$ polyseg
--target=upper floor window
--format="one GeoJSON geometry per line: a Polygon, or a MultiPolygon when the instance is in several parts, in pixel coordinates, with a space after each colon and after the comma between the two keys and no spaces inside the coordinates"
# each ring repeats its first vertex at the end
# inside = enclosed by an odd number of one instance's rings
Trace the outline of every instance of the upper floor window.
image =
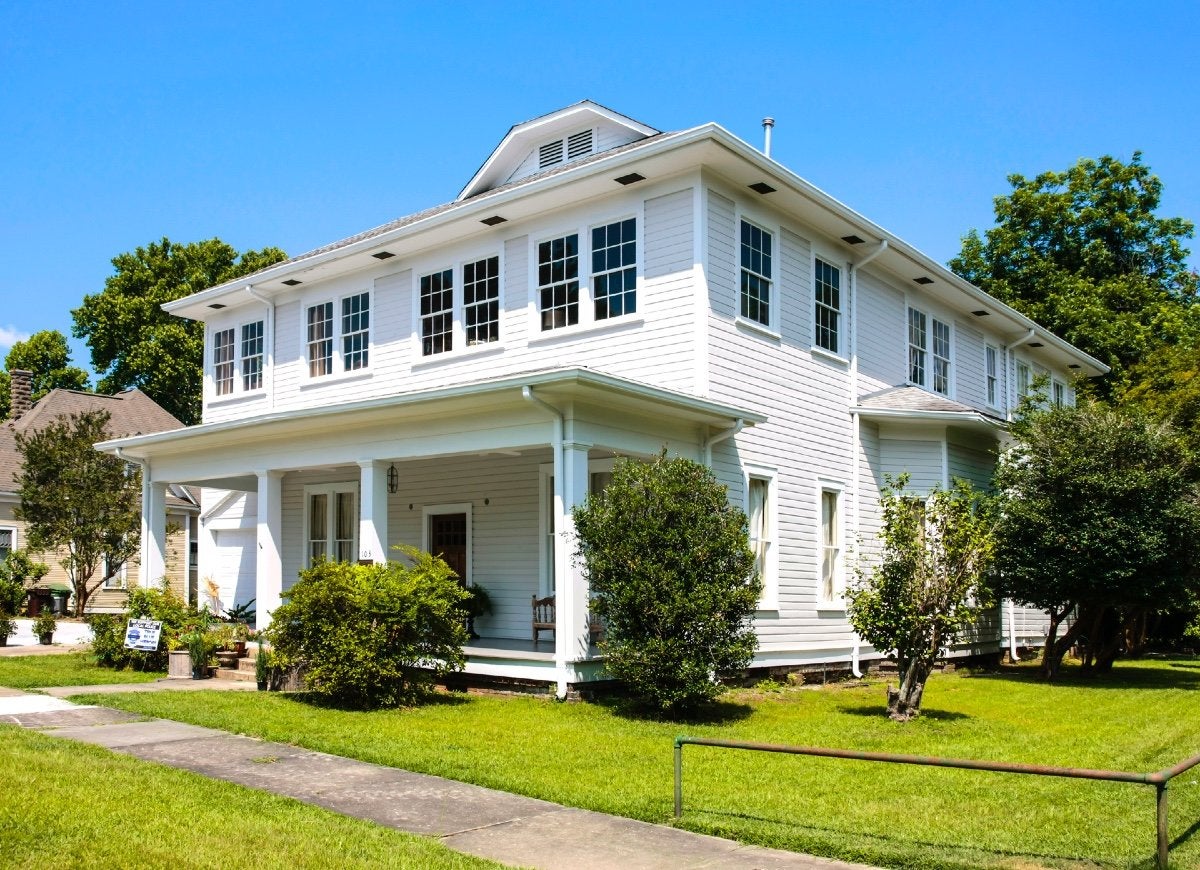
{"type": "Polygon", "coordinates": [[[453,350],[453,269],[446,269],[420,277],[420,312],[422,343],[422,354],[428,356],[453,350]]]}
{"type": "Polygon", "coordinates": [[[1024,362],[1018,361],[1016,364],[1016,382],[1018,397],[1023,397],[1031,390],[1032,382],[1032,378],[1030,366],[1024,362]]]}
{"type": "Polygon", "coordinates": [[[949,325],[935,318],[929,317],[922,311],[909,307],[908,314],[909,377],[911,383],[929,388],[938,393],[948,395],[950,391],[950,358],[951,338],[949,325]],[[932,368],[929,362],[932,356],[932,368]]]}
{"type": "Polygon", "coordinates": [[[740,316],[765,326],[770,326],[771,320],[773,237],[770,232],[744,220],[741,224],[740,258],[741,268],[740,293],[740,316]]]}
{"type": "Polygon", "coordinates": [[[840,320],[841,314],[840,269],[816,257],[814,265],[815,303],[814,319],[815,329],[815,342],[818,347],[833,353],[839,353],[840,320]]]}
{"type": "Polygon", "coordinates": [[[327,302],[307,307],[307,351],[310,378],[332,374],[333,369],[333,302],[327,302]]]}
{"type": "Polygon", "coordinates": [[[542,331],[575,325],[579,322],[579,279],[578,234],[571,234],[541,242],[538,246],[538,299],[542,331]]]}
{"type": "Polygon", "coordinates": [[[999,356],[997,347],[985,344],[985,388],[987,405],[991,407],[998,407],[998,364],[999,356]]]}
{"type": "Polygon", "coordinates": [[[499,257],[490,257],[463,265],[464,319],[467,346],[471,346],[499,341],[499,257]]]}
{"type": "Polygon", "coordinates": [[[230,328],[216,331],[213,336],[213,373],[214,391],[217,396],[227,395],[233,392],[234,384],[234,353],[235,330],[230,328]]]}
{"type": "Polygon", "coordinates": [[[1052,398],[1054,406],[1059,407],[1063,407],[1066,403],[1066,388],[1065,384],[1055,379],[1052,383],[1052,398]]]}
{"type": "Polygon", "coordinates": [[[592,229],[592,276],[594,316],[597,321],[636,312],[636,220],[631,218],[592,229]]]}
{"type": "Polygon", "coordinates": [[[256,390],[263,387],[264,339],[263,321],[256,321],[242,326],[241,335],[241,360],[242,390],[247,391],[256,390]]]}
{"type": "Polygon", "coordinates": [[[342,322],[343,370],[350,371],[367,367],[369,360],[369,342],[370,298],[369,293],[365,292],[342,299],[342,322]]]}

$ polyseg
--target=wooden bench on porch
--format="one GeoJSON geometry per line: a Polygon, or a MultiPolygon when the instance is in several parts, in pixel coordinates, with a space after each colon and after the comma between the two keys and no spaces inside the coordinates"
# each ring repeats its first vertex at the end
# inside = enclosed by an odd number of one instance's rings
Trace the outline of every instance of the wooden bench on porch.
{"type": "MultiPolygon", "coordinates": [[[[538,643],[540,631],[556,631],[556,614],[555,595],[542,598],[532,595],[532,636],[534,644],[538,643]]],[[[588,616],[589,642],[594,644],[602,636],[603,628],[597,616],[589,612],[588,616]]]]}

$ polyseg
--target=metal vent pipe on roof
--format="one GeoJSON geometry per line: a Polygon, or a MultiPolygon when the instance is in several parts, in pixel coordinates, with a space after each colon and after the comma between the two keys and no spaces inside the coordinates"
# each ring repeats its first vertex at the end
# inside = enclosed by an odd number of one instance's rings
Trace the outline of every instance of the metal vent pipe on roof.
{"type": "Polygon", "coordinates": [[[765,156],[769,158],[771,154],[771,141],[772,129],[775,123],[774,117],[765,117],[762,121],[764,132],[764,145],[763,152],[765,156]]]}

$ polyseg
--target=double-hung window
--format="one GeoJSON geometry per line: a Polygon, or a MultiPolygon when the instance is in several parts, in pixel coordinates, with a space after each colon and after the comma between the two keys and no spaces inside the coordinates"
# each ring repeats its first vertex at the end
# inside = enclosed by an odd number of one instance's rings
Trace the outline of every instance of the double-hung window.
{"type": "Polygon", "coordinates": [[[594,316],[597,321],[636,312],[636,220],[632,218],[592,228],[592,277],[594,316]]]}
{"type": "Polygon", "coordinates": [[[840,492],[835,489],[823,488],[821,492],[820,511],[820,579],[821,601],[832,602],[839,593],[841,556],[840,492]]]}
{"type": "Polygon", "coordinates": [[[772,317],[773,251],[773,235],[769,231],[742,219],[740,229],[740,299],[739,312],[742,317],[764,326],[770,326],[772,317]]]}
{"type": "Polygon", "coordinates": [[[989,345],[985,345],[985,385],[987,406],[995,408],[999,407],[998,398],[998,369],[999,353],[996,347],[989,345]]]}
{"type": "Polygon", "coordinates": [[[467,347],[499,341],[499,258],[494,256],[467,263],[463,267],[464,321],[467,347]]]}
{"type": "Polygon", "coordinates": [[[840,269],[816,257],[814,263],[815,306],[814,312],[815,340],[817,347],[835,353],[840,353],[839,344],[842,300],[840,289],[840,269]]]}
{"type": "Polygon", "coordinates": [[[1030,366],[1024,362],[1018,361],[1016,364],[1016,381],[1018,398],[1023,397],[1031,391],[1032,379],[1030,366]]]}
{"type": "Polygon", "coordinates": [[[370,299],[369,293],[364,292],[346,297],[342,301],[342,316],[341,320],[342,340],[342,362],[344,371],[351,371],[366,368],[369,362],[369,345],[370,299]]]}
{"type": "Polygon", "coordinates": [[[213,375],[214,391],[217,396],[222,396],[232,394],[234,388],[235,344],[235,330],[231,328],[216,331],[213,335],[213,375]]]}
{"type": "Polygon", "coordinates": [[[334,345],[333,336],[334,325],[333,320],[333,302],[325,302],[307,307],[307,353],[310,377],[317,377],[332,374],[334,345]]]}
{"type": "Polygon", "coordinates": [[[762,584],[759,607],[769,609],[776,607],[778,591],[776,541],[777,534],[775,476],[773,471],[755,469],[746,478],[746,513],[748,518],[750,547],[755,557],[754,569],[762,584]]]}
{"type": "Polygon", "coordinates": [[[542,332],[574,325],[579,322],[579,272],[578,233],[570,234],[540,242],[537,249],[538,279],[537,293],[542,332]]]}
{"type": "Polygon", "coordinates": [[[1066,403],[1066,389],[1065,384],[1055,379],[1052,383],[1052,399],[1055,407],[1063,407],[1066,403]]]}
{"type": "Polygon", "coordinates": [[[453,347],[453,294],[454,274],[452,269],[445,269],[420,277],[420,311],[422,342],[422,354],[428,356],[451,351],[453,347]]]}
{"type": "Polygon", "coordinates": [[[909,379],[913,384],[931,389],[943,395],[949,395],[950,390],[951,342],[950,326],[918,309],[910,307],[908,313],[909,379]]]}
{"type": "Polygon", "coordinates": [[[242,325],[241,332],[241,364],[242,386],[243,392],[261,389],[263,385],[264,341],[263,320],[242,325]]]}
{"type": "Polygon", "coordinates": [[[13,527],[0,527],[0,563],[6,561],[9,555],[16,547],[16,538],[17,530],[13,527]]]}

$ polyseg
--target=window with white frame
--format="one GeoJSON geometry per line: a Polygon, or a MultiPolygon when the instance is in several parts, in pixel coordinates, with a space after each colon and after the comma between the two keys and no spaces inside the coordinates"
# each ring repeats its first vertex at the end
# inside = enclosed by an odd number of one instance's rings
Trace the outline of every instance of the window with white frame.
{"type": "Polygon", "coordinates": [[[636,312],[636,220],[632,218],[592,228],[592,288],[595,320],[602,320],[636,312]]]}
{"type": "Polygon", "coordinates": [[[119,566],[114,569],[110,562],[105,557],[102,567],[104,574],[103,588],[107,590],[123,590],[127,589],[127,581],[128,563],[124,562],[119,566]]]}
{"type": "Polygon", "coordinates": [[[307,307],[307,354],[310,378],[333,374],[333,352],[334,348],[333,333],[333,302],[325,302],[307,307]]]}
{"type": "Polygon", "coordinates": [[[816,257],[814,263],[814,282],[815,308],[814,313],[815,343],[818,347],[833,353],[839,353],[840,324],[841,314],[840,269],[816,257]]]}
{"type": "Polygon", "coordinates": [[[214,391],[217,396],[227,395],[233,392],[234,386],[235,329],[229,328],[216,331],[213,335],[213,375],[214,391]]]}
{"type": "Polygon", "coordinates": [[[16,542],[17,531],[15,527],[0,527],[0,563],[4,562],[12,551],[16,548],[16,542]]]}
{"type": "Polygon", "coordinates": [[[740,229],[740,299],[739,312],[742,317],[765,326],[770,326],[772,317],[773,255],[773,236],[771,232],[742,219],[740,229]]]}
{"type": "Polygon", "coordinates": [[[949,325],[935,318],[929,317],[923,311],[910,307],[908,312],[909,380],[913,384],[931,389],[935,392],[945,395],[950,393],[951,337],[949,325]],[[932,356],[932,367],[928,364],[932,356]]]}
{"type": "Polygon", "coordinates": [[[494,256],[463,264],[464,319],[466,343],[467,347],[499,341],[499,258],[494,256]]]}
{"type": "Polygon", "coordinates": [[[579,275],[578,234],[573,233],[564,236],[540,242],[537,249],[538,273],[537,293],[542,332],[577,324],[579,320],[579,275]]]}
{"type": "Polygon", "coordinates": [[[755,558],[755,570],[761,581],[760,607],[774,607],[777,594],[777,578],[775,544],[776,530],[776,497],[773,473],[755,471],[748,476],[746,484],[746,513],[748,518],[750,546],[755,558]]]}
{"type": "Polygon", "coordinates": [[[351,371],[367,368],[369,360],[370,295],[367,291],[342,298],[341,326],[342,336],[342,371],[351,371]]]}
{"type": "Polygon", "coordinates": [[[429,356],[451,351],[453,347],[453,269],[445,269],[420,277],[420,315],[422,342],[422,355],[429,356]]]}
{"type": "Polygon", "coordinates": [[[1016,364],[1016,382],[1018,398],[1023,397],[1031,391],[1032,382],[1031,367],[1026,363],[1019,360],[1016,364]]]}
{"type": "Polygon", "coordinates": [[[1052,380],[1052,398],[1054,406],[1059,407],[1063,407],[1066,403],[1066,388],[1065,384],[1057,380],[1052,380]]]}
{"type": "Polygon", "coordinates": [[[242,386],[243,391],[251,391],[263,388],[264,342],[264,325],[262,320],[242,325],[241,331],[241,364],[242,386]]]}
{"type": "Polygon", "coordinates": [[[840,504],[842,495],[838,489],[822,487],[820,495],[820,586],[822,602],[833,602],[841,592],[842,537],[840,504]]]}
{"type": "Polygon", "coordinates": [[[999,355],[998,348],[990,345],[985,345],[985,385],[986,401],[989,407],[998,407],[998,369],[999,355]]]}
{"type": "Polygon", "coordinates": [[[343,483],[339,484],[311,485],[305,487],[306,564],[310,566],[322,560],[345,562],[354,562],[357,558],[358,502],[356,485],[343,483]]]}

